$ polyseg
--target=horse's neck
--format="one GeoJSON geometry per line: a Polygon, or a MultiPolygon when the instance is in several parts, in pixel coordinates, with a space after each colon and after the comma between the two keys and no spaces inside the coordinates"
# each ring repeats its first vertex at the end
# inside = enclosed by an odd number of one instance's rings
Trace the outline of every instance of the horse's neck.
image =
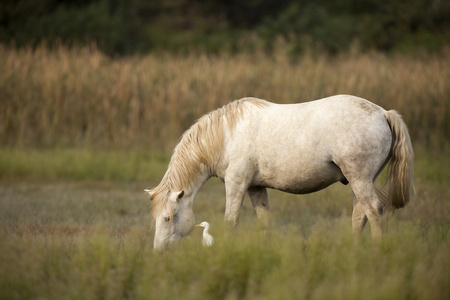
{"type": "Polygon", "coordinates": [[[195,173],[191,173],[189,177],[183,177],[188,179],[182,181],[180,177],[176,176],[174,170],[169,167],[168,172],[167,170],[166,178],[177,178],[171,183],[172,188],[176,187],[183,189],[190,194],[194,196],[198,193],[201,188],[211,176],[211,173],[209,168],[203,165],[195,173]],[[174,174],[171,174],[172,171],[174,174]]]}
{"type": "Polygon", "coordinates": [[[184,189],[187,189],[195,195],[207,180],[216,174],[216,168],[219,158],[220,147],[215,147],[213,142],[204,140],[200,138],[198,133],[194,132],[196,131],[192,128],[184,134],[182,139],[175,149],[169,166],[168,177],[175,180],[170,180],[173,185],[178,186],[184,189]],[[195,131],[191,134],[193,130],[195,131]]]}
{"type": "Polygon", "coordinates": [[[201,188],[211,176],[209,171],[207,167],[202,167],[201,170],[202,171],[196,175],[198,176],[193,176],[190,181],[189,188],[194,195],[196,195],[198,193],[201,188]]]}

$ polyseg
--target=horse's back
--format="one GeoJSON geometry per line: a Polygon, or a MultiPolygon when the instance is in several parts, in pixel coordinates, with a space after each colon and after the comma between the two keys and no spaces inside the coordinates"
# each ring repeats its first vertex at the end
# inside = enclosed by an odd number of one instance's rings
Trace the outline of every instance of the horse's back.
{"type": "Polygon", "coordinates": [[[259,128],[255,143],[264,143],[258,146],[270,145],[277,148],[283,147],[310,150],[328,150],[330,155],[334,152],[333,149],[339,148],[343,151],[347,149],[353,152],[367,144],[378,143],[378,139],[390,132],[389,127],[384,116],[386,110],[364,99],[353,96],[339,95],[314,101],[302,103],[285,105],[281,104],[272,105],[261,111],[253,124],[259,128]]]}

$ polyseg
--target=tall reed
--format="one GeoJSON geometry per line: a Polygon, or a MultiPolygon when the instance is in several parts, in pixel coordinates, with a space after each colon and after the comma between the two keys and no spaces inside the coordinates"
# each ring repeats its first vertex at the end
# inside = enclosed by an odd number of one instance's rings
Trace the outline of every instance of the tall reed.
{"type": "Polygon", "coordinates": [[[271,55],[262,52],[235,54],[206,55],[199,53],[176,55],[164,53],[113,59],[104,55],[94,47],[80,48],[55,47],[50,51],[45,46],[18,50],[0,45],[0,144],[12,147],[72,146],[81,147],[146,147],[166,151],[172,148],[181,134],[200,116],[232,100],[247,96],[253,96],[280,103],[302,102],[340,93],[353,94],[366,98],[388,109],[396,109],[403,115],[415,140],[447,142],[449,138],[447,131],[450,126],[450,86],[448,80],[450,73],[449,53],[417,56],[386,56],[379,53],[357,54],[345,54],[335,57],[305,55],[292,60],[282,46],[271,55]]]}

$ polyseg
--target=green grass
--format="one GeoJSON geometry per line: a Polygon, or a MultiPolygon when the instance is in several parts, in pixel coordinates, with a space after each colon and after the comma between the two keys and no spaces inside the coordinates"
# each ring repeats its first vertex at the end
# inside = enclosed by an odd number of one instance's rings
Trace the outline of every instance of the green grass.
{"type": "Polygon", "coordinates": [[[432,159],[427,152],[419,149],[416,154],[416,193],[410,204],[384,221],[387,233],[381,242],[373,243],[368,227],[360,239],[354,239],[351,233],[351,192],[349,187],[337,184],[318,193],[297,196],[270,190],[273,227],[267,237],[258,229],[249,199],[245,200],[238,230],[231,235],[224,229],[223,218],[225,202],[224,186],[219,180],[210,180],[199,193],[194,206],[197,221],[209,220],[216,243],[211,249],[201,247],[201,229],[195,229],[188,238],[163,253],[153,252],[152,245],[154,233],[151,229],[150,204],[142,189],[157,184],[165,170],[168,157],[136,151],[124,152],[89,150],[4,150],[0,151],[1,172],[0,183],[0,299],[330,299],[450,299],[450,280],[448,273],[450,266],[450,218],[449,159],[446,153],[434,154],[432,159]],[[137,162],[143,163],[137,170],[137,162]],[[102,170],[110,175],[101,175],[102,170]]]}
{"type": "Polygon", "coordinates": [[[168,163],[169,157],[146,151],[133,150],[127,151],[100,150],[86,149],[70,149],[66,148],[60,149],[3,149],[0,149],[0,178],[4,179],[51,180],[96,180],[109,181],[113,180],[120,181],[150,180],[155,181],[160,179],[164,173],[168,163]]]}
{"type": "MultiPolygon", "coordinates": [[[[170,158],[170,151],[165,155],[146,150],[106,150],[63,148],[40,149],[36,148],[0,148],[0,180],[30,180],[34,181],[41,180],[47,181],[64,180],[87,181],[150,181],[156,183],[161,179],[165,172],[170,158]]],[[[450,163],[449,146],[444,146],[442,150],[433,151],[420,145],[416,147],[415,162],[416,180],[425,179],[434,183],[447,183],[450,179],[450,163]]]]}

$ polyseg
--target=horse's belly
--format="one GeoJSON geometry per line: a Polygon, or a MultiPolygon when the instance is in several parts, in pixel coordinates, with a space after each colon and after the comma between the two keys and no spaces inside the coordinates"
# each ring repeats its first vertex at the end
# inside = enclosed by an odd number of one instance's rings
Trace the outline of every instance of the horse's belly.
{"type": "Polygon", "coordinates": [[[296,182],[288,185],[284,184],[279,186],[277,185],[272,186],[268,186],[269,188],[273,188],[286,192],[296,194],[305,194],[315,192],[325,188],[332,184],[336,182],[336,181],[337,180],[334,179],[330,180],[316,180],[296,182]]]}
{"type": "Polygon", "coordinates": [[[338,167],[333,162],[324,162],[310,165],[306,168],[297,168],[295,163],[284,165],[263,166],[253,180],[252,185],[259,186],[263,186],[276,189],[287,192],[297,194],[302,194],[311,193],[323,189],[332,184],[339,181],[346,183],[346,179],[338,167]]]}

